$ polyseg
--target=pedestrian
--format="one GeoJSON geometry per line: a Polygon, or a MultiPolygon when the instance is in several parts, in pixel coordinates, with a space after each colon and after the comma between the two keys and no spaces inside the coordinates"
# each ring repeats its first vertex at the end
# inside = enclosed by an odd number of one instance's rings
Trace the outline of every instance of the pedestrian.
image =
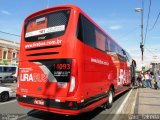
{"type": "Polygon", "coordinates": [[[148,89],[149,88],[151,88],[151,85],[149,72],[146,72],[145,77],[148,89]]]}
{"type": "Polygon", "coordinates": [[[142,87],[142,76],[141,72],[139,72],[137,78],[138,86],[141,87],[142,87]]]}
{"type": "Polygon", "coordinates": [[[143,73],[142,76],[142,87],[145,88],[147,87],[146,78],[145,77],[146,73],[143,73]]]}
{"type": "Polygon", "coordinates": [[[152,88],[152,76],[150,72],[151,71],[148,71],[149,81],[149,87],[152,88]]]}
{"type": "Polygon", "coordinates": [[[131,83],[133,89],[135,86],[135,77],[133,76],[131,80],[131,83]]]}
{"type": "Polygon", "coordinates": [[[160,89],[160,81],[158,71],[156,71],[155,76],[155,81],[154,88],[156,89],[160,89]]]}

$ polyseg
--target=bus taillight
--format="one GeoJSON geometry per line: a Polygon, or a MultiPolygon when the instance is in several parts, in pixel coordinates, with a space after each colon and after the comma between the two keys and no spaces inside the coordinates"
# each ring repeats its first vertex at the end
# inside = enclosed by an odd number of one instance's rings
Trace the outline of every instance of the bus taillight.
{"type": "Polygon", "coordinates": [[[70,96],[74,95],[75,92],[77,88],[77,82],[78,70],[77,63],[76,59],[73,59],[72,62],[72,67],[70,81],[70,86],[68,95],[70,96]]]}

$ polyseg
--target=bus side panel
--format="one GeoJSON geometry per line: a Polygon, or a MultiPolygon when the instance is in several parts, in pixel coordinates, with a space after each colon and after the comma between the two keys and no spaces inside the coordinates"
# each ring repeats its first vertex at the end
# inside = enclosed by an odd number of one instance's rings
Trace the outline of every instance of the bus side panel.
{"type": "Polygon", "coordinates": [[[100,51],[87,45],[85,45],[84,50],[84,82],[85,80],[84,88],[84,92],[85,98],[86,98],[102,94],[109,90],[111,84],[116,84],[117,80],[117,73],[116,68],[111,59],[111,57],[103,52],[100,51]]]}

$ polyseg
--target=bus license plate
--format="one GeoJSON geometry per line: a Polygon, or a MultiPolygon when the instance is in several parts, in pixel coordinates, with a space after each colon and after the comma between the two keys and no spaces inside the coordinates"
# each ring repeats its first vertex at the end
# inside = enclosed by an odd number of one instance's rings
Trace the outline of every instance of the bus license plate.
{"type": "Polygon", "coordinates": [[[44,100],[40,100],[36,99],[34,100],[34,104],[40,105],[44,105],[45,101],[44,100]]]}

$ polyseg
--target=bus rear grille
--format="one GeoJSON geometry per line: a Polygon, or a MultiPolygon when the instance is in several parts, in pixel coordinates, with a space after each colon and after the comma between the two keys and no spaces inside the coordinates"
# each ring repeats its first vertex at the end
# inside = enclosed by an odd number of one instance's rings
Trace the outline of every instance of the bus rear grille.
{"type": "Polygon", "coordinates": [[[41,53],[29,54],[26,56],[38,56],[49,55],[54,54],[58,54],[60,52],[47,52],[45,53],[41,53]]]}

